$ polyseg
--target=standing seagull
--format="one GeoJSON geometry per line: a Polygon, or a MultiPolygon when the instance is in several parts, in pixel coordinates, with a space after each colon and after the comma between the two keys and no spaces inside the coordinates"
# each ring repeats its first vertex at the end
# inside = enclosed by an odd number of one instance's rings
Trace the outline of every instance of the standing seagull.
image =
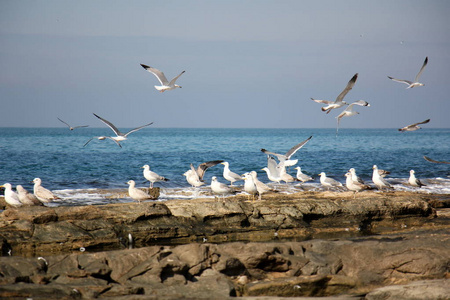
{"type": "Polygon", "coordinates": [[[295,168],[297,171],[296,178],[303,183],[309,181],[313,180],[313,178],[312,177],[308,175],[303,173],[301,169],[302,168],[298,166],[295,168]]]}
{"type": "Polygon", "coordinates": [[[157,78],[161,84],[161,86],[155,86],[156,89],[162,93],[163,92],[168,90],[172,90],[176,88],[183,88],[180,86],[175,84],[176,80],[186,71],[182,71],[179,75],[175,77],[169,82],[165,76],[164,73],[157,69],[143,64],[140,64],[143,68],[157,77],[157,78]]]}
{"type": "Polygon", "coordinates": [[[320,181],[322,185],[328,189],[328,188],[333,187],[341,187],[343,186],[342,183],[341,183],[334,179],[329,177],[327,177],[325,172],[321,172],[321,173],[317,175],[320,175],[320,181]]]}
{"type": "Polygon", "coordinates": [[[213,176],[211,181],[211,185],[210,186],[213,193],[223,197],[223,198],[228,194],[235,194],[236,192],[231,188],[227,185],[218,181],[216,176],[213,176]]]}
{"type": "MultiPolygon", "coordinates": [[[[118,142],[122,141],[126,140],[128,135],[145,127],[149,126],[153,124],[153,122],[144,125],[133,129],[128,132],[124,134],[118,130],[116,126],[110,122],[105,119],[102,118],[94,113],[94,115],[108,126],[110,127],[110,129],[117,135],[114,137],[108,137],[104,136],[98,137],[99,140],[103,140],[107,138],[109,138],[113,140],[121,147],[120,143],[118,142]]],[[[86,142],[84,146],[85,146],[94,138],[92,138],[86,142]]]]}
{"type": "Polygon", "coordinates": [[[126,183],[129,185],[128,192],[130,197],[140,203],[144,200],[152,199],[152,196],[151,196],[142,190],[135,187],[135,181],[131,180],[130,180],[126,183]]]}
{"type": "Polygon", "coordinates": [[[312,136],[310,136],[310,137],[296,145],[292,147],[289,151],[284,154],[280,154],[272,152],[271,152],[263,148],[261,151],[266,154],[275,156],[281,162],[283,162],[286,167],[295,165],[298,161],[299,160],[290,160],[290,158],[310,140],[311,140],[312,136]]]}
{"type": "Polygon", "coordinates": [[[18,194],[12,190],[12,185],[9,183],[5,183],[5,184],[0,186],[1,187],[5,188],[5,192],[4,196],[6,203],[14,207],[19,207],[23,205],[20,201],[19,198],[18,194]]]}
{"type": "Polygon", "coordinates": [[[336,117],[337,119],[337,127],[336,134],[337,136],[338,132],[340,121],[343,117],[348,117],[353,116],[359,114],[359,112],[353,110],[353,106],[356,105],[365,106],[369,106],[371,105],[367,102],[363,100],[359,100],[352,103],[342,112],[336,117]]]}
{"type": "Polygon", "coordinates": [[[427,120],[420,122],[409,125],[399,129],[397,130],[402,132],[407,131],[414,131],[420,129],[421,129],[421,127],[417,125],[429,123],[430,119],[427,119],[427,120]]]}
{"type": "Polygon", "coordinates": [[[328,114],[332,109],[339,108],[345,105],[349,104],[342,100],[346,95],[353,87],[355,84],[358,77],[358,73],[356,73],[351,79],[348,83],[346,87],[339,95],[336,99],[335,101],[321,100],[316,99],[312,98],[310,99],[318,103],[326,104],[327,106],[320,108],[328,114]]]}
{"type": "Polygon", "coordinates": [[[372,180],[379,190],[386,189],[392,189],[392,187],[380,174],[377,165],[373,165],[373,171],[372,180]]]}
{"type": "Polygon", "coordinates": [[[226,180],[231,182],[230,186],[231,185],[232,186],[235,181],[243,180],[242,177],[237,174],[233,172],[229,169],[229,163],[225,161],[220,163],[224,165],[223,176],[226,180]]]}
{"type": "Polygon", "coordinates": [[[276,191],[269,187],[269,186],[258,180],[256,171],[251,171],[250,174],[256,187],[258,195],[258,200],[262,200],[262,194],[268,192],[268,191],[272,191],[276,192],[276,191]]]}
{"type": "Polygon", "coordinates": [[[37,198],[34,194],[30,193],[21,185],[17,185],[16,188],[20,202],[25,205],[31,205],[29,206],[38,205],[43,205],[37,198]]]}
{"type": "Polygon", "coordinates": [[[60,199],[60,198],[56,196],[49,190],[41,186],[41,182],[42,182],[40,178],[36,178],[33,180],[34,186],[34,194],[38,199],[40,201],[43,203],[49,203],[56,199],[60,199]]]}
{"type": "Polygon", "coordinates": [[[410,185],[421,188],[419,187],[425,186],[419,179],[415,177],[415,172],[414,170],[410,170],[410,176],[408,181],[410,185]]]}
{"type": "Polygon", "coordinates": [[[416,76],[414,80],[414,82],[408,81],[409,80],[396,79],[392,77],[388,76],[389,79],[408,85],[407,89],[416,87],[417,86],[424,86],[424,84],[419,82],[418,81],[424,69],[428,62],[428,57],[426,57],[422,67],[416,76]]]}
{"type": "MultiPolygon", "coordinates": [[[[258,191],[252,175],[250,173],[246,173],[242,175],[244,180],[244,191],[250,195],[252,196],[252,200],[254,201],[254,198],[257,193],[258,195],[258,191]]],[[[249,195],[248,199],[249,201],[249,197],[250,197],[249,195]]]]}
{"type": "Polygon", "coordinates": [[[358,192],[369,188],[370,187],[366,185],[352,179],[352,175],[349,171],[345,174],[346,178],[346,185],[347,189],[354,192],[354,200],[356,197],[356,193],[358,192]]]}
{"type": "Polygon", "coordinates": [[[148,165],[144,165],[142,168],[144,169],[143,174],[145,178],[149,181],[150,181],[150,188],[153,188],[153,184],[156,182],[163,181],[168,181],[170,180],[150,170],[150,166],[148,165]]]}
{"type": "Polygon", "coordinates": [[[70,126],[69,124],[57,117],[58,120],[68,126],[71,131],[77,128],[89,127],[88,126],[90,125],[73,126],[75,127],[70,126]]]}

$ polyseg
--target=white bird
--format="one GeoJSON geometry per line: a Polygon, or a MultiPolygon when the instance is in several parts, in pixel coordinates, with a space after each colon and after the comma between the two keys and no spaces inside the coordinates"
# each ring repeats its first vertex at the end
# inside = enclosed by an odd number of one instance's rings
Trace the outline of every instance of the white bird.
{"type": "Polygon", "coordinates": [[[130,180],[126,183],[129,185],[128,192],[130,197],[140,203],[144,200],[152,199],[152,196],[148,194],[142,190],[135,187],[135,181],[131,180],[130,180]]]}
{"type": "Polygon", "coordinates": [[[430,119],[427,119],[427,120],[420,122],[405,126],[405,127],[399,129],[397,130],[402,132],[407,131],[414,131],[420,129],[421,129],[421,127],[417,125],[429,123],[430,119]]]}
{"type": "Polygon", "coordinates": [[[183,175],[186,176],[186,179],[191,186],[196,187],[198,187],[205,184],[203,180],[203,177],[207,169],[220,163],[224,161],[222,160],[218,160],[214,161],[210,161],[200,164],[196,170],[191,162],[190,166],[190,170],[186,171],[183,175]]]}
{"type": "Polygon", "coordinates": [[[17,185],[16,188],[20,202],[25,205],[31,205],[29,206],[36,205],[43,205],[37,198],[34,194],[30,193],[21,185],[17,185]]]}
{"type": "Polygon", "coordinates": [[[56,196],[49,190],[41,186],[42,182],[40,178],[36,178],[33,180],[34,186],[33,191],[35,196],[43,203],[49,203],[53,201],[53,200],[60,199],[60,198],[56,196]]]}
{"type": "Polygon", "coordinates": [[[10,183],[6,183],[1,186],[0,187],[1,188],[5,188],[4,198],[5,198],[6,203],[14,207],[19,207],[23,205],[20,201],[19,198],[18,194],[12,190],[12,186],[10,183]]]}
{"type": "Polygon", "coordinates": [[[84,147],[88,144],[94,139],[97,138],[99,140],[111,139],[113,141],[121,148],[122,148],[121,144],[115,139],[113,137],[107,136],[97,136],[99,137],[94,137],[90,139],[85,143],[83,147],[84,147]]]}
{"type": "Polygon", "coordinates": [[[150,166],[146,164],[142,168],[144,169],[143,174],[144,177],[149,181],[150,181],[150,188],[153,188],[153,184],[156,182],[164,181],[168,181],[170,180],[166,178],[162,176],[161,176],[155,172],[154,172],[150,170],[150,166]]]}
{"type": "Polygon", "coordinates": [[[252,175],[250,173],[246,173],[242,175],[244,180],[244,191],[250,195],[252,196],[252,200],[254,200],[254,196],[259,193],[258,192],[257,188],[252,175]]]}
{"type": "Polygon", "coordinates": [[[69,125],[69,124],[57,117],[58,120],[68,126],[71,131],[77,128],[79,128],[88,127],[89,125],[73,126],[73,127],[69,125]]]}
{"type": "Polygon", "coordinates": [[[414,170],[410,170],[410,176],[408,181],[410,185],[417,187],[419,187],[426,186],[426,185],[422,183],[419,179],[415,177],[415,172],[414,170]]]}
{"type": "Polygon", "coordinates": [[[354,198],[356,197],[356,193],[369,188],[370,187],[357,181],[354,181],[350,172],[348,172],[345,174],[346,178],[346,185],[347,189],[354,192],[354,198]]]}
{"type": "Polygon", "coordinates": [[[358,175],[357,177],[356,170],[354,168],[350,168],[352,169],[349,169],[349,171],[351,175],[352,180],[355,182],[357,182],[361,184],[365,184],[365,183],[358,175]]]}
{"type": "Polygon", "coordinates": [[[335,187],[340,187],[344,186],[338,181],[332,178],[328,177],[327,177],[325,172],[321,172],[321,173],[317,175],[320,175],[320,181],[323,186],[328,189],[328,188],[335,187]]]}
{"type": "Polygon", "coordinates": [[[238,181],[243,180],[242,177],[237,174],[233,172],[229,169],[229,163],[225,161],[225,162],[220,163],[224,165],[223,176],[226,180],[231,182],[230,186],[231,185],[232,186],[234,182],[238,181]]]}
{"type": "Polygon", "coordinates": [[[347,94],[353,87],[355,84],[358,77],[358,73],[356,73],[351,79],[348,83],[346,87],[338,96],[335,101],[321,100],[316,99],[312,98],[310,99],[318,103],[326,104],[327,106],[321,108],[323,112],[325,110],[327,114],[333,109],[339,108],[345,105],[349,104],[342,100],[344,99],[344,98],[347,94]]]}
{"type": "Polygon", "coordinates": [[[311,136],[305,140],[294,146],[285,154],[280,154],[272,152],[269,151],[263,148],[261,151],[266,154],[276,156],[279,161],[280,162],[284,162],[284,166],[286,166],[286,167],[295,165],[298,161],[299,160],[291,160],[290,158],[300,149],[310,140],[311,140],[312,136],[311,136]]]}
{"type": "Polygon", "coordinates": [[[302,168],[298,166],[295,168],[297,171],[296,178],[303,183],[309,181],[313,180],[313,178],[312,177],[308,175],[303,173],[301,169],[302,168]]]}
{"type": "Polygon", "coordinates": [[[343,111],[336,117],[337,121],[337,126],[336,135],[337,135],[339,127],[340,121],[343,117],[350,117],[359,114],[359,112],[353,110],[353,106],[356,105],[365,106],[369,106],[371,105],[367,102],[363,100],[359,100],[352,103],[343,111]]]}
{"type": "Polygon", "coordinates": [[[256,187],[259,196],[258,200],[261,200],[262,194],[263,194],[270,191],[276,192],[275,191],[267,185],[262,182],[258,180],[256,171],[251,171],[250,174],[256,187]]]}
{"type": "MultiPolygon", "coordinates": [[[[94,117],[95,116],[108,126],[116,135],[115,137],[109,137],[105,136],[97,137],[99,140],[103,140],[107,138],[109,138],[113,140],[121,147],[120,143],[118,142],[122,141],[126,140],[128,135],[141,129],[145,127],[149,126],[153,124],[153,122],[144,125],[133,129],[124,134],[118,130],[116,126],[110,122],[105,119],[102,118],[94,113],[94,117]]],[[[94,138],[92,138],[86,142],[84,146],[85,146],[94,138]]]]}
{"type": "Polygon", "coordinates": [[[211,180],[211,184],[210,186],[213,193],[218,195],[221,196],[225,197],[225,195],[233,194],[237,193],[234,190],[227,185],[218,181],[216,176],[213,176],[211,180]]]}
{"type": "Polygon", "coordinates": [[[393,187],[381,176],[383,175],[380,175],[377,165],[373,165],[373,171],[372,180],[379,190],[386,189],[390,189],[393,187]]]}
{"type": "Polygon", "coordinates": [[[165,76],[163,72],[155,68],[142,64],[140,64],[144,69],[156,76],[159,81],[161,84],[161,86],[155,86],[155,90],[156,89],[162,93],[162,92],[175,89],[177,88],[181,88],[182,87],[176,84],[175,85],[176,80],[186,71],[182,71],[179,75],[175,77],[169,82],[165,76]]]}
{"type": "Polygon", "coordinates": [[[279,173],[274,172],[272,169],[272,171],[267,167],[265,167],[261,169],[261,170],[265,171],[269,180],[277,183],[281,183],[280,182],[282,179],[279,173]]]}
{"type": "Polygon", "coordinates": [[[394,81],[406,84],[407,85],[408,85],[407,89],[416,87],[417,86],[424,86],[424,84],[418,81],[424,69],[428,62],[428,57],[426,57],[424,62],[420,70],[416,76],[414,80],[414,82],[407,80],[398,79],[388,76],[388,78],[394,81]]]}

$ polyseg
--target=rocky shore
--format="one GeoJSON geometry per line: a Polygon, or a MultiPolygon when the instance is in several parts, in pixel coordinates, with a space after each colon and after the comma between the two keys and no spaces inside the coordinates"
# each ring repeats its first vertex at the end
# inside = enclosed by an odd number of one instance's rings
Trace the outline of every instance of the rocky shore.
{"type": "Polygon", "coordinates": [[[358,194],[355,200],[351,192],[304,192],[296,194],[268,194],[263,201],[248,201],[245,196],[215,199],[173,200],[162,202],[127,203],[91,206],[33,207],[8,208],[0,214],[0,246],[3,255],[0,259],[0,297],[48,299],[49,292],[53,298],[76,299],[104,298],[125,299],[224,299],[235,297],[254,299],[275,299],[279,297],[329,297],[335,299],[446,299],[450,293],[448,277],[450,264],[449,195],[439,195],[398,192],[366,192],[358,194]]]}

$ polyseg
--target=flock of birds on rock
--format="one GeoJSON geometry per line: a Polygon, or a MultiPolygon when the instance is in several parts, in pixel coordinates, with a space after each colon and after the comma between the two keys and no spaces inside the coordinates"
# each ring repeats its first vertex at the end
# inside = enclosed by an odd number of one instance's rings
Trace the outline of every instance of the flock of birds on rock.
{"type": "MultiPolygon", "coordinates": [[[[257,194],[259,200],[264,193],[275,190],[259,180],[255,171],[248,172],[242,175],[238,175],[230,170],[229,163],[221,160],[204,162],[196,168],[191,164],[190,169],[183,174],[189,184],[193,187],[199,187],[205,184],[203,177],[207,169],[218,164],[224,164],[223,177],[230,182],[230,186],[218,181],[217,177],[213,175],[210,186],[212,191],[215,195],[223,196],[237,193],[232,184],[237,181],[244,180],[243,190],[254,198],[257,194]]],[[[262,168],[266,173],[269,180],[278,183],[282,181],[288,183],[296,181],[306,182],[314,179],[310,175],[304,174],[299,166],[294,169],[298,170],[295,178],[286,172],[286,168],[297,164],[298,160],[292,160],[291,157],[310,140],[312,136],[291,148],[286,154],[280,154],[261,149],[267,156],[267,167],[262,168]]],[[[17,193],[13,191],[11,184],[6,183],[0,187],[5,188],[5,202],[14,207],[25,205],[42,205],[58,198],[49,190],[41,186],[41,179],[35,177],[33,193],[29,193],[20,185],[15,186],[17,193]]],[[[321,109],[328,114],[332,110],[346,106],[348,107],[337,116],[337,125],[336,136],[338,133],[341,118],[353,116],[360,113],[353,110],[354,105],[363,106],[371,106],[364,100],[359,100],[349,104],[343,100],[348,93],[354,86],[358,77],[358,72],[350,80],[345,88],[338,96],[335,101],[322,100],[311,98],[315,102],[326,105],[321,109]]],[[[100,136],[89,139],[83,146],[87,146],[94,138],[100,140],[111,139],[121,148],[121,142],[127,139],[128,135],[153,124],[152,122],[133,129],[124,134],[112,123],[94,113],[96,117],[109,127],[114,132],[116,136],[100,136]]],[[[169,82],[163,72],[155,68],[141,64],[144,69],[156,76],[161,85],[154,88],[161,92],[182,88],[174,82],[186,71],[183,71],[169,82]]],[[[358,177],[353,167],[346,174],[346,188],[355,193],[371,188],[358,177]]],[[[393,189],[391,185],[384,179],[386,173],[373,165],[372,181],[379,190],[393,189]]],[[[139,202],[143,200],[150,199],[150,195],[136,187],[134,180],[128,180],[129,187],[128,191],[131,198],[139,202]]],[[[388,76],[391,80],[408,85],[407,89],[425,85],[418,81],[428,62],[427,56],[420,70],[413,81],[398,79],[388,76]]],[[[150,183],[152,189],[155,182],[166,181],[169,180],[150,170],[149,165],[144,165],[143,175],[150,183]]],[[[324,171],[319,174],[321,185],[328,189],[343,187],[342,183],[327,176],[324,171]]],[[[410,170],[409,184],[416,187],[420,187],[424,185],[415,175],[414,170],[410,170]]],[[[420,129],[419,125],[428,123],[431,119],[409,125],[399,129],[400,132],[420,129]]],[[[58,118],[58,120],[68,126],[70,130],[85,127],[89,125],[73,126],[58,118]]],[[[424,157],[426,160],[437,163],[449,163],[437,161],[424,157]]]]}

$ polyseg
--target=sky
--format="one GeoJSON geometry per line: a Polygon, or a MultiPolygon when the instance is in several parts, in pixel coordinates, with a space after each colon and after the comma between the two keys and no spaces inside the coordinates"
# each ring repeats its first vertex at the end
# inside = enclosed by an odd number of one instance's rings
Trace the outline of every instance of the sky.
{"type": "Polygon", "coordinates": [[[135,127],[154,121],[154,127],[205,128],[336,128],[336,116],[344,109],[334,110],[328,115],[321,111],[321,104],[313,102],[310,98],[335,100],[355,73],[359,74],[357,82],[344,100],[350,102],[363,99],[370,103],[370,107],[354,107],[361,114],[342,119],[340,128],[398,128],[430,118],[431,122],[422,126],[429,128],[450,128],[450,89],[448,83],[450,76],[450,1],[365,1],[361,0],[347,1],[256,1],[240,0],[218,1],[105,1],[0,0],[0,127],[61,127],[58,117],[73,125],[105,126],[92,115],[97,114],[121,128],[135,127]],[[160,93],[153,86],[159,84],[156,77],[142,68],[141,63],[160,69],[170,79],[186,70],[177,82],[183,88],[160,93]],[[419,81],[426,86],[406,89],[406,85],[389,80],[387,76],[413,80],[426,58],[430,59],[419,81]]]}

